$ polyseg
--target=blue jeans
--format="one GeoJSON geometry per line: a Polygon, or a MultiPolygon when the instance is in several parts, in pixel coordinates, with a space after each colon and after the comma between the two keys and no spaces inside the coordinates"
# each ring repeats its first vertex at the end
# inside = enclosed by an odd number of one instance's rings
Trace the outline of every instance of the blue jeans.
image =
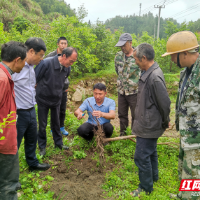
{"type": "Polygon", "coordinates": [[[18,149],[19,149],[21,142],[24,136],[24,144],[26,160],[29,166],[37,166],[39,163],[38,159],[36,157],[35,150],[36,152],[37,136],[37,123],[35,109],[33,106],[33,108],[29,110],[19,109],[17,111],[18,118],[17,119],[17,135],[18,149]]]}
{"type": "Polygon", "coordinates": [[[0,152],[0,199],[3,200],[15,200],[19,199],[17,197],[16,186],[19,180],[19,164],[18,153],[15,155],[5,154],[1,154],[0,152]]]}
{"type": "Polygon", "coordinates": [[[136,165],[139,169],[139,178],[140,182],[139,187],[146,191],[146,192],[150,192],[153,191],[153,182],[158,180],[158,163],[157,146],[157,142],[158,138],[143,138],[137,137],[136,140],[136,148],[135,152],[134,159],[136,165]]]}

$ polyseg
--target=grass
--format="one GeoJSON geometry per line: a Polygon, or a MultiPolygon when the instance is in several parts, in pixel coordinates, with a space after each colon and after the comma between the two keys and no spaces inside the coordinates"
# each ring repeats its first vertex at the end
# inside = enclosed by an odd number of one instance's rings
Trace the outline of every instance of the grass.
{"type": "MultiPolygon", "coordinates": [[[[138,187],[139,182],[138,169],[134,163],[135,143],[129,140],[124,140],[122,141],[114,141],[105,147],[105,154],[106,162],[113,163],[115,166],[112,171],[107,173],[105,179],[104,183],[102,186],[105,192],[104,196],[114,198],[112,199],[127,200],[132,199],[129,193],[138,187]]],[[[155,199],[164,200],[170,199],[167,193],[178,193],[179,184],[177,171],[178,165],[178,150],[166,145],[158,145],[159,181],[154,184],[154,191],[149,196],[142,194],[140,199],[145,200],[157,200],[155,199]]],[[[45,157],[39,156],[39,150],[35,151],[40,162],[48,162],[53,165],[52,156],[61,154],[67,159],[63,160],[68,167],[73,158],[82,159],[87,156],[86,151],[91,147],[92,143],[88,145],[88,143],[83,139],[76,135],[77,129],[83,122],[83,120],[80,121],[67,109],[66,114],[65,126],[69,132],[74,134],[72,141],[69,141],[66,136],[63,141],[65,145],[69,146],[73,153],[72,157],[66,157],[63,152],[57,149],[54,149],[54,144],[53,139],[50,133],[50,120],[48,116],[47,135],[47,154],[45,157]]],[[[52,182],[54,181],[50,174],[43,177],[40,172],[28,172],[28,166],[25,160],[23,141],[19,150],[20,174],[20,181],[22,185],[21,195],[18,200],[38,200],[43,199],[48,200],[52,200],[54,193],[49,190],[52,182]]],[[[115,75],[115,71],[110,66],[110,71],[105,71],[90,75],[88,79],[96,78],[101,76],[104,77],[111,77],[115,75]]],[[[170,96],[172,102],[171,107],[171,112],[170,116],[172,125],[174,123],[175,107],[176,96],[174,91],[170,96]]],[[[176,81],[178,81],[178,74],[173,75],[165,75],[166,85],[171,85],[176,81]]],[[[174,142],[179,143],[179,139],[169,138],[159,138],[159,142],[174,142]]],[[[113,135],[114,138],[119,135],[119,130],[115,128],[113,135]]],[[[109,97],[117,100],[117,94],[113,94],[109,97]]],[[[177,86],[172,86],[169,90],[177,90],[177,86]]],[[[98,154],[96,153],[93,159],[98,160],[98,154]]],[[[131,134],[130,126],[126,133],[131,134]]],[[[70,82],[73,84],[77,81],[74,80],[70,82]]],[[[60,200],[59,196],[55,199],[60,200]]]]}

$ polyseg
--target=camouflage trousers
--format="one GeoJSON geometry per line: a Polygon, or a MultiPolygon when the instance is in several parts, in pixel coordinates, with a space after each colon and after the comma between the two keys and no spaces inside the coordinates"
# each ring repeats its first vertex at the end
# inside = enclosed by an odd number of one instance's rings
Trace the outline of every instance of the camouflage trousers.
{"type": "MultiPolygon", "coordinates": [[[[180,146],[179,156],[178,167],[178,174],[180,182],[183,179],[200,179],[200,149],[185,150],[180,146]]],[[[178,194],[182,197],[182,200],[200,200],[200,196],[194,196],[197,193],[188,191],[183,191],[178,194]]],[[[198,194],[200,195],[200,193],[198,194]]]]}

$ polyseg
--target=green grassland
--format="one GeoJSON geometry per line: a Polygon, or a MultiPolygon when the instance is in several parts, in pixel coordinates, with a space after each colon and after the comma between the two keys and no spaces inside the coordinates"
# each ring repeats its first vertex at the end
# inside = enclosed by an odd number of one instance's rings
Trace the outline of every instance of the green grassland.
{"type": "MultiPolygon", "coordinates": [[[[138,175],[138,169],[134,162],[135,143],[129,140],[113,141],[109,145],[105,146],[105,163],[112,163],[114,166],[113,170],[108,172],[105,177],[104,183],[101,187],[104,191],[105,194],[101,194],[106,198],[112,197],[114,199],[128,200],[132,198],[129,193],[138,187],[139,180],[138,175]]],[[[144,200],[148,199],[155,200],[157,199],[162,200],[170,199],[168,193],[178,193],[179,184],[177,171],[178,163],[178,149],[165,145],[158,145],[159,179],[154,185],[154,191],[149,195],[142,194],[140,199],[144,200]]],[[[58,195],[55,199],[54,193],[49,189],[54,180],[51,174],[43,176],[43,172],[29,172],[27,164],[25,160],[23,142],[19,150],[20,170],[20,181],[22,185],[19,200],[32,199],[38,200],[43,199],[47,200],[56,199],[66,199],[58,195]]],[[[71,151],[73,152],[73,156],[65,157],[64,163],[68,166],[73,159],[84,159],[87,155],[87,150],[93,146],[89,145],[81,138],[77,134],[77,129],[83,122],[83,120],[79,121],[76,118],[68,109],[66,112],[65,128],[69,131],[71,140],[67,137],[63,137],[64,144],[69,146],[71,151]]],[[[50,120],[48,117],[47,136],[47,155],[44,157],[40,156],[37,148],[37,157],[40,162],[47,162],[51,164],[51,157],[59,154],[64,155],[64,152],[56,149],[54,149],[53,139],[50,133],[50,120]]],[[[170,97],[172,102],[171,111],[171,123],[174,123],[174,109],[176,96],[177,86],[171,86],[174,82],[178,81],[178,74],[173,75],[169,74],[165,75],[166,84],[170,93],[170,97]]],[[[90,79],[94,79],[101,76],[104,77],[112,77],[116,75],[111,64],[110,70],[98,72],[97,74],[91,74],[86,78],[90,79]]],[[[158,142],[172,142],[179,143],[179,138],[165,138],[161,137],[158,142]]],[[[116,137],[120,134],[116,128],[112,137],[116,137]]],[[[75,80],[71,80],[71,84],[78,83],[78,79],[75,80]]],[[[127,135],[131,134],[130,128],[127,128],[127,135]]],[[[94,154],[94,159],[98,160],[97,154],[94,154]]],[[[53,165],[51,169],[55,169],[53,165]]],[[[116,95],[113,95],[117,100],[116,95]]]]}

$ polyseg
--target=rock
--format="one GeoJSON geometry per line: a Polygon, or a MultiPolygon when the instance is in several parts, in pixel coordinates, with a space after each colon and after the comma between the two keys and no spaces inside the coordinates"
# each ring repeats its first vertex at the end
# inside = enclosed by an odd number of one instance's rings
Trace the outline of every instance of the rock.
{"type": "Polygon", "coordinates": [[[81,87],[84,87],[85,85],[84,81],[82,80],[81,79],[80,83],[79,83],[81,87]]]}
{"type": "Polygon", "coordinates": [[[112,85],[116,85],[118,83],[116,82],[111,82],[110,84],[112,85]]]}
{"type": "Polygon", "coordinates": [[[105,85],[107,84],[103,81],[100,82],[105,85]]]}
{"type": "Polygon", "coordinates": [[[83,95],[85,95],[85,89],[80,86],[78,87],[77,87],[75,92],[72,97],[72,101],[73,101],[77,102],[82,100],[83,95]]]}
{"type": "Polygon", "coordinates": [[[179,86],[179,82],[176,81],[172,84],[175,86],[179,86]]]}
{"type": "Polygon", "coordinates": [[[93,85],[93,82],[91,81],[87,81],[87,86],[89,86],[89,87],[93,85]]]}
{"type": "Polygon", "coordinates": [[[70,94],[68,94],[67,97],[68,100],[72,98],[70,94]]]}
{"type": "Polygon", "coordinates": [[[93,90],[91,89],[85,89],[85,95],[92,96],[93,94],[93,90]]]}

